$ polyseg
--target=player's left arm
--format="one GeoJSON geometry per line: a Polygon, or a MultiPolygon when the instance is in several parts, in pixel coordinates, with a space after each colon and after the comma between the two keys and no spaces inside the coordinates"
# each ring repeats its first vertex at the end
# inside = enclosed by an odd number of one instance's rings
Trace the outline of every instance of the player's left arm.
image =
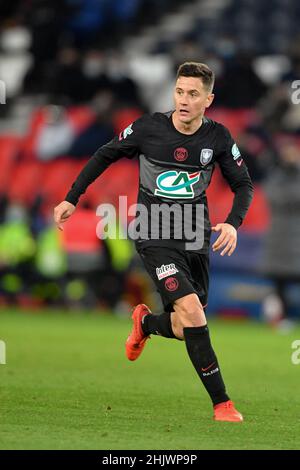
{"type": "Polygon", "coordinates": [[[247,167],[235,142],[232,138],[229,132],[224,126],[220,126],[221,135],[219,139],[221,146],[217,161],[218,161],[222,174],[229,185],[234,195],[232,207],[230,212],[224,223],[220,223],[211,228],[215,232],[220,232],[219,236],[212,247],[214,252],[222,249],[221,255],[223,256],[227,253],[229,257],[235,250],[237,243],[237,230],[242,223],[250,206],[253,196],[254,189],[247,167]]]}
{"type": "Polygon", "coordinates": [[[95,152],[81,171],[72,185],[64,200],[54,208],[54,221],[59,229],[63,231],[63,225],[73,213],[80,198],[85,192],[91,183],[105,172],[110,165],[124,157],[129,158],[134,158],[138,156],[140,152],[140,145],[141,137],[144,131],[145,123],[148,119],[147,115],[144,115],[131,124],[119,135],[106,144],[102,146],[95,152]]]}

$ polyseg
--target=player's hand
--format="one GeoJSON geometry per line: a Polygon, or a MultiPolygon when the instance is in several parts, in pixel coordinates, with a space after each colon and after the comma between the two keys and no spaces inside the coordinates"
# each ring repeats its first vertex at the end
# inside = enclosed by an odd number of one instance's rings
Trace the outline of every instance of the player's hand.
{"type": "Polygon", "coordinates": [[[221,232],[219,236],[215,242],[212,246],[213,251],[217,251],[224,248],[220,255],[223,256],[227,253],[229,257],[234,251],[236,247],[237,243],[237,231],[231,224],[225,223],[220,223],[213,227],[212,226],[212,231],[217,232],[221,232]]]}
{"type": "Polygon", "coordinates": [[[64,230],[62,224],[72,215],[76,208],[75,206],[67,201],[62,201],[59,205],[55,207],[54,212],[54,220],[57,226],[60,230],[64,230]]]}

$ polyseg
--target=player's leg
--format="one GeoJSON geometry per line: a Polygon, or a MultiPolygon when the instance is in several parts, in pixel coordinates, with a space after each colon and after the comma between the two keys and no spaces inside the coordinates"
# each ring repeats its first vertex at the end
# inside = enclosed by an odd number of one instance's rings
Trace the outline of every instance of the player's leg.
{"type": "MultiPolygon", "coordinates": [[[[184,340],[183,329],[183,325],[173,307],[174,301],[196,291],[192,284],[193,282],[191,271],[192,264],[189,266],[189,258],[185,252],[164,247],[151,247],[141,250],[140,255],[147,271],[156,285],[164,306],[164,312],[160,314],[152,314],[147,306],[143,304],[138,305],[134,310],[132,315],[133,323],[132,330],[126,341],[126,354],[128,359],[134,361],[139,357],[150,335],[158,335],[167,338],[171,338],[180,340],[184,340]]],[[[204,298],[207,298],[207,290],[208,282],[200,282],[204,287],[196,286],[198,294],[204,298]]],[[[203,262],[206,269],[206,257],[203,262]]]]}
{"type": "MultiPolygon", "coordinates": [[[[160,314],[155,314],[145,315],[142,319],[142,327],[143,331],[146,336],[151,335],[157,335],[162,336],[168,338],[175,338],[180,340],[184,340],[183,325],[181,321],[181,318],[174,306],[172,306],[169,311],[165,311],[160,314]]],[[[166,310],[170,307],[166,306],[166,310]]]]}
{"type": "MultiPolygon", "coordinates": [[[[162,251],[162,255],[160,256],[160,260],[171,259],[178,270],[174,277],[178,287],[172,292],[168,292],[168,278],[163,282],[158,283],[158,289],[162,298],[165,308],[165,312],[161,315],[153,315],[146,317],[143,327],[146,334],[155,334],[155,331],[159,331],[159,325],[163,322],[168,325],[169,336],[166,329],[162,329],[158,334],[167,337],[174,337],[184,340],[183,325],[177,311],[174,308],[174,302],[178,299],[194,292],[200,298],[205,308],[207,303],[209,280],[208,272],[209,266],[209,259],[208,255],[202,254],[182,252],[170,253],[162,251]]],[[[205,325],[206,321],[204,311],[201,322],[205,325]]],[[[198,318],[199,312],[197,312],[197,317],[195,320],[198,324],[198,318]]]]}
{"type": "Polygon", "coordinates": [[[193,288],[190,282],[187,280],[188,268],[184,254],[164,247],[149,247],[139,252],[145,267],[155,284],[161,296],[165,311],[158,315],[152,314],[149,308],[143,304],[138,305],[134,310],[132,316],[133,323],[132,330],[126,341],[126,355],[129,360],[134,361],[139,357],[150,335],[157,335],[169,338],[183,339],[182,328],[177,319],[176,315],[172,310],[173,301],[177,298],[193,292],[193,288]]]}
{"type": "Polygon", "coordinates": [[[158,335],[166,338],[170,338],[183,340],[182,327],[178,320],[175,311],[167,311],[167,307],[165,312],[158,314],[152,314],[142,317],[142,327],[143,331],[146,336],[153,335],[158,335]]]}
{"type": "Polygon", "coordinates": [[[210,396],[214,405],[214,419],[224,421],[243,421],[242,415],[236,411],[233,404],[228,398],[216,355],[211,344],[210,336],[205,314],[205,308],[207,304],[209,284],[209,256],[204,254],[194,253],[187,253],[187,261],[192,275],[193,285],[198,295],[189,296],[184,299],[179,299],[175,302],[174,307],[179,324],[181,324],[187,350],[190,358],[198,374],[210,396]]]}
{"type": "Polygon", "coordinates": [[[205,313],[198,296],[195,294],[190,294],[182,298],[177,299],[174,303],[174,310],[179,325],[182,325],[182,330],[185,341],[187,351],[190,359],[196,371],[211,399],[214,407],[214,420],[239,422],[243,420],[242,416],[234,407],[226,392],[225,385],[221,373],[217,357],[212,346],[206,320],[205,313]]]}
{"type": "MultiPolygon", "coordinates": [[[[166,311],[160,315],[153,315],[146,306],[138,306],[133,313],[133,317],[140,342],[140,345],[136,345],[137,350],[140,346],[142,351],[144,338],[148,339],[150,334],[157,334],[170,338],[185,339],[187,351],[196,371],[212,400],[215,410],[215,419],[225,421],[242,421],[242,416],[235,409],[226,392],[217,358],[212,347],[203,306],[207,304],[208,284],[208,257],[204,255],[190,255],[172,250],[151,248],[150,250],[145,250],[143,260],[146,268],[157,286],[163,301],[166,311]],[[165,276],[158,266],[169,266],[172,272],[165,276]]],[[[138,354],[133,354],[135,359],[141,354],[138,350],[138,354]]]]}
{"type": "Polygon", "coordinates": [[[208,256],[204,255],[200,256],[193,256],[179,250],[171,250],[168,248],[152,248],[144,250],[141,256],[146,268],[156,285],[164,306],[164,313],[157,315],[149,315],[145,316],[142,323],[142,327],[145,335],[159,335],[168,338],[184,339],[183,330],[183,326],[178,315],[174,309],[174,301],[179,298],[195,292],[205,304],[207,304],[208,286],[208,256]],[[162,272],[161,267],[171,266],[174,271],[170,273],[166,272],[162,272]],[[193,275],[195,270],[196,276],[193,275]]]}
{"type": "Polygon", "coordinates": [[[215,405],[229,400],[221,374],[217,358],[211,344],[210,337],[205,314],[197,294],[191,294],[178,299],[174,303],[174,310],[179,321],[182,326],[183,333],[186,345],[187,351],[197,373],[210,396],[213,403],[215,405]]]}
{"type": "Polygon", "coordinates": [[[208,256],[198,256],[187,255],[185,252],[164,247],[149,247],[139,252],[145,267],[156,286],[162,300],[164,307],[164,312],[160,314],[151,314],[149,308],[146,312],[147,307],[139,305],[134,311],[132,316],[134,323],[132,332],[127,342],[127,349],[133,346],[134,350],[130,355],[136,359],[138,356],[136,353],[139,344],[143,339],[152,335],[157,335],[168,338],[184,339],[183,330],[183,325],[173,307],[174,301],[191,293],[196,293],[207,304],[208,282],[208,256]],[[196,270],[196,279],[193,278],[192,269],[196,270]],[[200,277],[197,283],[197,276],[200,277]]]}
{"type": "Polygon", "coordinates": [[[140,254],[145,267],[156,286],[162,300],[164,311],[160,314],[153,314],[145,315],[142,319],[142,328],[145,336],[153,335],[157,335],[169,338],[183,339],[182,329],[172,305],[175,299],[195,291],[188,278],[189,274],[189,267],[187,263],[185,252],[164,247],[151,247],[143,250],[140,254]]]}

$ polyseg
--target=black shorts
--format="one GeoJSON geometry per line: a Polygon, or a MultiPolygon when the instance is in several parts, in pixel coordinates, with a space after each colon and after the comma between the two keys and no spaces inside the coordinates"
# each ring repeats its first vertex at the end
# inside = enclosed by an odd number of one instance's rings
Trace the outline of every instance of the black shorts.
{"type": "Polygon", "coordinates": [[[139,249],[138,252],[142,260],[147,271],[153,280],[162,299],[165,311],[172,311],[174,301],[186,295],[193,293],[197,294],[203,307],[207,306],[209,282],[209,255],[190,251],[177,250],[166,247],[151,246],[139,249]]]}

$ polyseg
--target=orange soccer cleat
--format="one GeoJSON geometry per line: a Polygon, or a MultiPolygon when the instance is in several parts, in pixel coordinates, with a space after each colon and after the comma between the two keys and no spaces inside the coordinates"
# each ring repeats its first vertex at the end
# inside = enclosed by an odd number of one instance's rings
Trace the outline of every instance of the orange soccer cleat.
{"type": "Polygon", "coordinates": [[[140,304],[134,308],[132,316],[133,321],[133,325],[132,330],[130,334],[127,339],[125,347],[126,347],[126,355],[129,360],[132,361],[136,360],[139,357],[143,350],[146,342],[150,337],[145,335],[142,329],[142,318],[146,315],[152,314],[150,310],[145,304],[140,304]]]}
{"type": "Polygon", "coordinates": [[[232,401],[228,399],[228,401],[218,404],[214,406],[214,420],[218,421],[237,422],[242,422],[243,420],[243,416],[236,410],[232,401]]]}

